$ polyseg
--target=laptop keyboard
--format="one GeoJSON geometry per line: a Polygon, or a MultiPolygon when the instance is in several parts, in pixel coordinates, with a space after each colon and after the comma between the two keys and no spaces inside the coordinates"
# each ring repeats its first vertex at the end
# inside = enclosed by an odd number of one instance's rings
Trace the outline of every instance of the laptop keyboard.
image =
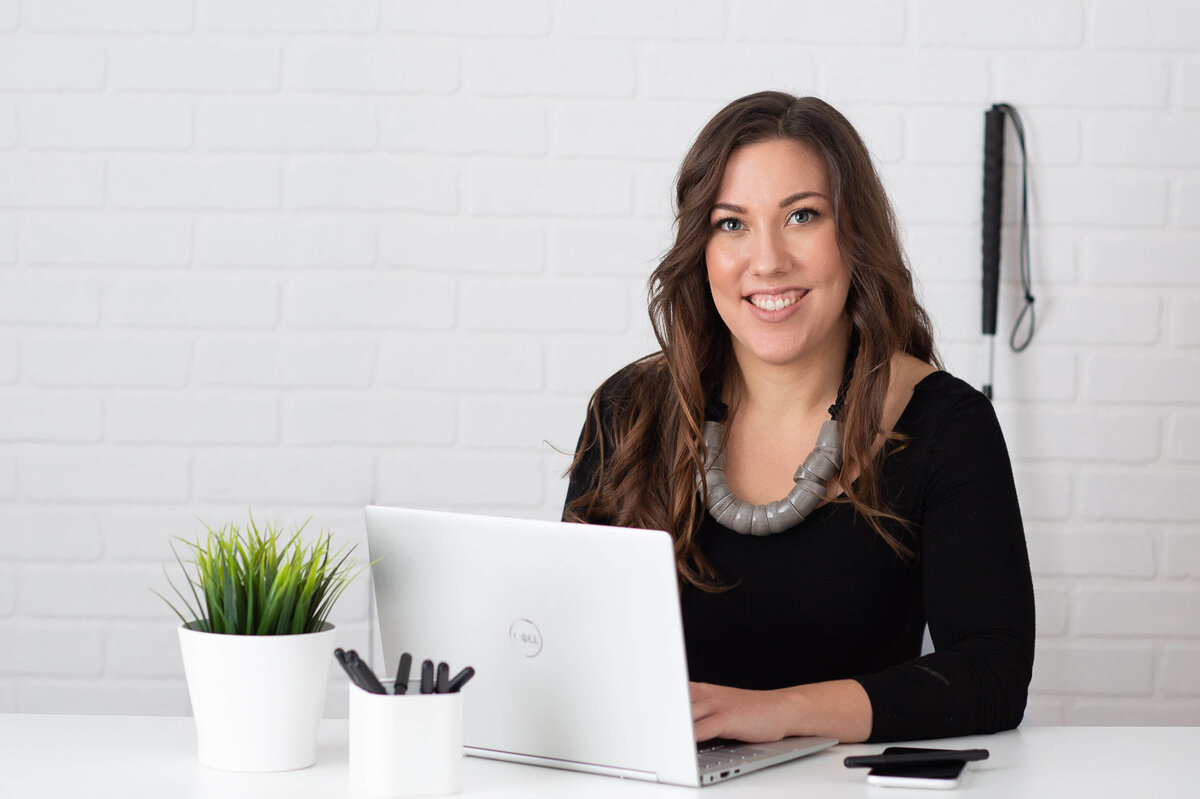
{"type": "Polygon", "coordinates": [[[728,766],[754,760],[771,753],[741,742],[726,740],[713,740],[704,742],[698,745],[698,759],[701,769],[728,766]]]}

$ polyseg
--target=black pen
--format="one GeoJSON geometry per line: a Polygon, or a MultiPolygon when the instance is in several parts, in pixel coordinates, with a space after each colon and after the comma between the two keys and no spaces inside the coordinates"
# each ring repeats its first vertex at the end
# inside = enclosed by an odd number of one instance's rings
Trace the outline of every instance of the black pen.
{"type": "Polygon", "coordinates": [[[449,672],[449,667],[447,663],[441,662],[438,666],[434,692],[440,694],[448,692],[449,672]]]}
{"type": "Polygon", "coordinates": [[[427,659],[422,663],[421,680],[421,685],[420,690],[421,694],[429,694],[433,693],[434,687],[434,666],[432,661],[427,659]]]}
{"type": "Polygon", "coordinates": [[[351,668],[346,653],[340,648],[334,649],[334,656],[342,667],[346,672],[352,683],[363,690],[368,690],[362,683],[361,679],[354,669],[351,668]]]}
{"type": "Polygon", "coordinates": [[[454,678],[449,681],[445,693],[457,693],[468,680],[475,675],[475,671],[472,666],[467,666],[458,673],[454,678]]]}
{"type": "Polygon", "coordinates": [[[361,680],[361,685],[367,692],[378,694],[387,694],[386,690],[366,663],[361,660],[355,650],[350,650],[346,655],[348,661],[350,665],[358,674],[361,680]]]}
{"type": "Polygon", "coordinates": [[[964,750],[935,750],[924,752],[910,752],[846,757],[843,764],[848,768],[875,767],[898,765],[913,765],[935,763],[962,762],[984,760],[988,758],[990,753],[987,749],[968,749],[964,750]]]}
{"type": "Polygon", "coordinates": [[[408,652],[402,654],[399,663],[394,684],[394,695],[401,695],[406,694],[408,686],[408,682],[411,670],[412,656],[408,652]]]}

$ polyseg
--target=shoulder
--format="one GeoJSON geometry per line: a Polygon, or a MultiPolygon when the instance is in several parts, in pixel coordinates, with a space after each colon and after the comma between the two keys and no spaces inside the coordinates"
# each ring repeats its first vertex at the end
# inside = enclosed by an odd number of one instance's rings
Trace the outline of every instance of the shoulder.
{"type": "Polygon", "coordinates": [[[936,432],[947,433],[959,432],[969,434],[999,435],[999,424],[991,401],[975,387],[945,371],[933,371],[918,382],[913,388],[910,400],[897,426],[898,431],[910,435],[928,435],[936,432]]]}
{"type": "Polygon", "coordinates": [[[594,393],[592,403],[599,407],[625,406],[635,401],[636,398],[645,394],[649,387],[658,382],[657,378],[666,372],[665,361],[661,352],[648,355],[623,367],[603,381],[594,393]]]}
{"type": "Polygon", "coordinates": [[[932,371],[913,386],[914,399],[918,397],[924,402],[942,405],[975,404],[982,403],[990,408],[991,404],[983,393],[961,379],[945,371],[932,371]]]}
{"type": "Polygon", "coordinates": [[[593,394],[588,403],[588,417],[591,422],[599,425],[606,437],[616,433],[618,427],[623,427],[633,418],[660,405],[667,381],[663,379],[667,372],[665,361],[661,353],[653,353],[623,367],[603,381],[593,394]]]}
{"type": "MultiPolygon", "coordinates": [[[[897,451],[901,458],[892,467],[908,474],[900,480],[910,479],[920,507],[911,516],[924,524],[930,518],[925,514],[950,506],[962,508],[957,523],[983,513],[995,518],[1009,518],[1016,503],[1011,461],[1004,435],[991,401],[973,386],[945,371],[935,371],[915,385],[911,400],[895,430],[905,438],[897,451]],[[964,505],[965,498],[973,498],[964,505]]],[[[1019,531],[1019,514],[1013,523],[1019,531]]]]}
{"type": "Polygon", "coordinates": [[[936,371],[935,367],[907,354],[899,352],[893,355],[889,364],[890,374],[888,390],[884,403],[881,424],[882,430],[893,430],[912,401],[916,387],[936,371]]]}
{"type": "Polygon", "coordinates": [[[653,354],[640,359],[622,368],[603,381],[589,399],[587,416],[576,449],[576,456],[570,468],[570,478],[563,517],[570,520],[604,524],[612,523],[609,515],[595,510],[596,497],[602,483],[612,483],[611,456],[629,429],[631,422],[653,403],[646,400],[655,396],[654,387],[664,381],[653,378],[666,371],[661,354],[653,354]],[[576,508],[575,503],[586,494],[592,497],[585,509],[576,508]]]}

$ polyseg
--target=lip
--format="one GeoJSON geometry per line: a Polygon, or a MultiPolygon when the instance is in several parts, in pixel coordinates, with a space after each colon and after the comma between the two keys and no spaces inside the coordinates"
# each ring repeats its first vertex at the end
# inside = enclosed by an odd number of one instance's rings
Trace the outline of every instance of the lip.
{"type": "Polygon", "coordinates": [[[752,314],[763,321],[778,322],[785,320],[798,312],[809,292],[808,288],[790,287],[788,288],[776,288],[749,292],[743,299],[752,314]],[[789,306],[775,310],[762,309],[751,301],[752,296],[769,296],[776,297],[790,294],[795,295],[795,301],[789,306]]]}

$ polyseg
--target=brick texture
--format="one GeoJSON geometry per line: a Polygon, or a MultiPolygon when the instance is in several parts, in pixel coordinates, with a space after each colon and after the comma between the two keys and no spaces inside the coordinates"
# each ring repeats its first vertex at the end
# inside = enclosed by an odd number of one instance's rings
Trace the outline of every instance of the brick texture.
{"type": "Polygon", "coordinates": [[[917,41],[928,45],[990,47],[1020,46],[1029,48],[1075,46],[1083,42],[1084,10],[1081,3],[1063,1],[1052,3],[1043,3],[1036,0],[1020,0],[1003,4],[979,4],[974,7],[951,0],[919,0],[914,8],[917,41]]]}
{"type": "Polygon", "coordinates": [[[81,41],[67,36],[27,36],[15,35],[7,38],[0,52],[0,89],[23,91],[97,90],[103,86],[105,57],[104,46],[101,41],[81,41]]]}
{"type": "Polygon", "coordinates": [[[1115,645],[1108,643],[1070,644],[1054,643],[1039,646],[1035,655],[1035,667],[1031,689],[1052,694],[1085,695],[1145,695],[1150,693],[1154,669],[1154,653],[1149,646],[1134,644],[1115,645]]]}
{"type": "Polygon", "coordinates": [[[188,0],[89,0],[40,0],[30,4],[25,11],[24,24],[27,29],[35,31],[70,32],[82,33],[93,32],[166,33],[186,31],[192,27],[194,18],[193,3],[188,0]]]}
{"type": "Polygon", "coordinates": [[[443,41],[430,41],[414,38],[400,40],[374,39],[364,41],[338,40],[296,41],[285,54],[284,73],[288,85],[307,91],[355,94],[364,93],[399,94],[453,92],[460,84],[460,54],[454,46],[443,41]]]}
{"type": "Polygon", "coordinates": [[[121,40],[111,47],[108,57],[108,82],[115,89],[174,94],[218,92],[247,93],[260,93],[279,89],[282,80],[279,45],[266,41],[260,41],[202,37],[192,37],[179,41],[170,42],[162,41],[121,40]]]}
{"type": "Polygon", "coordinates": [[[171,267],[187,265],[191,258],[192,226],[186,219],[137,214],[116,214],[104,212],[91,214],[29,215],[21,232],[23,261],[31,266],[73,266],[171,267]]]}
{"type": "MultiPolygon", "coordinates": [[[[1039,642],[1029,717],[1044,724],[1200,723],[1200,237],[1200,4],[1183,0],[1011,0],[1005,3],[857,0],[826,4],[739,0],[428,2],[407,0],[32,0],[0,3],[0,638],[0,712],[188,713],[172,615],[153,594],[174,535],[194,536],[198,524],[265,517],[332,528],[343,541],[363,544],[362,505],[372,501],[556,519],[566,487],[561,479],[593,389],[621,366],[656,349],[645,310],[646,278],[672,241],[674,175],[697,130],[731,98],[768,88],[824,97],[859,129],[893,201],[909,259],[947,370],[976,385],[983,382],[979,287],[982,114],[993,102],[1012,102],[1023,114],[1029,141],[1037,336],[1021,355],[1004,346],[1020,303],[1015,227],[1019,186],[1017,140],[1008,132],[995,403],[1012,459],[1035,579],[1039,642]],[[49,672],[29,662],[33,650],[48,652],[49,672]]],[[[341,646],[366,648],[368,587],[360,580],[336,609],[341,646]]],[[[329,711],[346,712],[341,682],[329,711]]]]}

